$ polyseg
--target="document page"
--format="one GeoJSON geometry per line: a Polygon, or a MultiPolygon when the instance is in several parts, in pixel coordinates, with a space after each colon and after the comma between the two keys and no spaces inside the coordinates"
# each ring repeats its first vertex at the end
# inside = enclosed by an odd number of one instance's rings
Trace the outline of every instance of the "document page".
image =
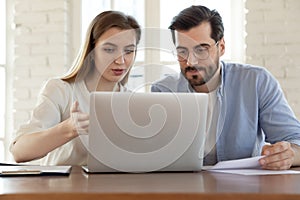
{"type": "Polygon", "coordinates": [[[204,165],[203,170],[219,172],[246,175],[261,175],[282,174],[300,174],[300,171],[292,170],[266,170],[261,168],[258,160],[264,156],[256,156],[258,157],[254,157],[242,159],[233,160],[225,161],[218,162],[216,165],[212,166],[205,166],[204,165]]]}

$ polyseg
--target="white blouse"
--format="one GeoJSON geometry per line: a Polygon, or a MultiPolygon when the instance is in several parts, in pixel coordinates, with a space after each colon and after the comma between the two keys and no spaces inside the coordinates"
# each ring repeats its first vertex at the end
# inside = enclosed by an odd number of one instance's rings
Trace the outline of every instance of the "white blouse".
{"type": "MultiPolygon", "coordinates": [[[[69,118],[70,116],[70,108],[76,99],[79,103],[79,109],[85,113],[89,113],[89,92],[84,82],[84,80],[73,83],[69,83],[58,78],[48,80],[42,89],[39,95],[36,107],[33,110],[31,118],[28,123],[21,126],[17,132],[17,137],[13,140],[13,144],[21,135],[42,131],[48,129],[69,118]]],[[[87,165],[87,156],[88,152],[86,147],[88,139],[88,135],[81,135],[48,153],[46,156],[41,159],[41,165],[87,165]]],[[[121,85],[121,92],[125,90],[121,85]]]]}

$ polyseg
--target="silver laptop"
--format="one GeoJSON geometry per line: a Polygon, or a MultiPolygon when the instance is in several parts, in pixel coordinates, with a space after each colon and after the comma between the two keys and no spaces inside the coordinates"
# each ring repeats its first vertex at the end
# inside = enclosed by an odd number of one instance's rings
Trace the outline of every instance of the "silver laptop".
{"type": "Polygon", "coordinates": [[[93,92],[90,96],[90,108],[89,149],[88,161],[85,170],[92,173],[115,172],[131,172],[135,173],[144,172],[167,171],[197,171],[201,170],[203,162],[206,121],[208,98],[207,94],[193,93],[145,93],[93,92]]]}

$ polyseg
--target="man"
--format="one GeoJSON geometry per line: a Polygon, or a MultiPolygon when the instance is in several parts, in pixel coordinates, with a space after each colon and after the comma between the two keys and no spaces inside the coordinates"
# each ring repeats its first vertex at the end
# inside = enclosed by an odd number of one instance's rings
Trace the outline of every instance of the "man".
{"type": "Polygon", "coordinates": [[[178,76],[169,76],[153,84],[151,90],[155,92],[197,92],[209,94],[209,104],[207,120],[207,141],[206,139],[204,165],[212,165],[219,161],[243,158],[260,155],[266,155],[258,161],[263,168],[277,170],[288,169],[292,166],[300,166],[300,124],[294,115],[286,100],[278,83],[270,73],[262,67],[232,63],[226,63],[219,60],[225,51],[224,30],[222,19],[218,12],[202,6],[192,6],[183,10],[174,18],[170,27],[177,54],[181,72],[178,76]]]}

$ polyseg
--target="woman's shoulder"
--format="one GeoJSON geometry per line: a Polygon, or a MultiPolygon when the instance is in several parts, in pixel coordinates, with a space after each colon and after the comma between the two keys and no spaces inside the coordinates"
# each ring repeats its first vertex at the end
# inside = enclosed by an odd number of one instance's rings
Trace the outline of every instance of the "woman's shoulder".
{"type": "Polygon", "coordinates": [[[63,105],[68,104],[70,98],[72,97],[73,92],[72,88],[74,87],[71,84],[59,78],[51,78],[47,80],[46,80],[43,85],[41,89],[40,89],[38,101],[42,101],[43,99],[47,99],[47,100],[52,102],[56,102],[55,104],[63,105]]]}
{"type": "Polygon", "coordinates": [[[72,90],[72,85],[66,81],[63,80],[59,78],[53,78],[46,80],[43,86],[41,91],[44,93],[57,93],[55,92],[64,93],[72,90]]]}
{"type": "Polygon", "coordinates": [[[46,86],[44,87],[48,87],[52,88],[53,87],[58,88],[62,88],[69,87],[71,84],[66,81],[65,81],[60,78],[49,78],[51,79],[46,80],[44,85],[46,86]]]}

